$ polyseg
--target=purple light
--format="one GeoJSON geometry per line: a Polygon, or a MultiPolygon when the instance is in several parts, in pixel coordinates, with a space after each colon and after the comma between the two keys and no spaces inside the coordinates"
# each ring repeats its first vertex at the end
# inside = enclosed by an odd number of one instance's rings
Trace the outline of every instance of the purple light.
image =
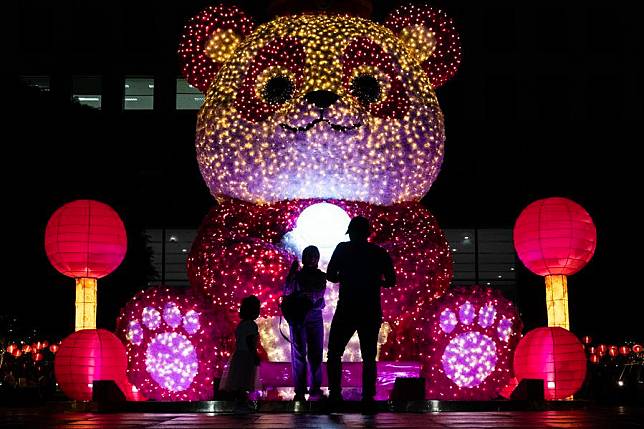
{"type": "Polygon", "coordinates": [[[123,308],[117,320],[117,332],[126,345],[128,361],[128,380],[149,400],[174,401],[186,401],[209,400],[213,397],[213,379],[215,369],[220,367],[229,356],[220,352],[222,341],[235,341],[224,337],[219,326],[214,322],[212,313],[205,310],[207,303],[202,297],[196,296],[182,288],[168,288],[161,286],[156,286],[138,292],[123,308]]]}
{"type": "Polygon", "coordinates": [[[431,345],[430,365],[427,377],[427,398],[432,399],[457,400],[490,400],[498,397],[499,391],[507,385],[512,375],[512,356],[519,339],[522,326],[517,310],[498,290],[479,286],[458,286],[452,288],[429,309],[431,332],[431,345]],[[456,325],[449,324],[450,312],[455,313],[456,325]]]}
{"type": "Polygon", "coordinates": [[[456,314],[448,308],[441,312],[440,317],[440,326],[444,333],[451,333],[455,328],[458,322],[457,321],[456,314]]]}
{"type": "Polygon", "coordinates": [[[444,370],[448,378],[460,387],[472,388],[480,384],[494,371],[497,360],[496,351],[496,347],[493,340],[489,337],[476,331],[470,331],[470,332],[459,335],[452,339],[446,347],[441,359],[444,370]]]}
{"type": "Polygon", "coordinates": [[[459,318],[461,322],[466,325],[471,324],[476,316],[475,310],[473,305],[468,301],[460,306],[459,313],[459,318]]]}
{"type": "Polygon", "coordinates": [[[174,332],[165,332],[158,335],[150,341],[146,353],[146,370],[158,384],[171,391],[176,392],[183,391],[189,387],[198,372],[198,360],[194,347],[188,338],[181,334],[174,332]]]}
{"type": "MultiPolygon", "coordinates": [[[[397,378],[413,378],[422,376],[422,367],[421,363],[404,361],[400,362],[382,361],[376,362],[377,372],[376,399],[381,400],[388,400],[397,378]]],[[[260,379],[264,389],[275,389],[279,392],[285,392],[290,391],[290,395],[292,395],[293,378],[291,362],[278,362],[262,361],[259,370],[260,379]]],[[[344,362],[342,373],[342,385],[346,388],[360,388],[362,385],[362,362],[344,362]]],[[[323,375],[323,379],[327,379],[327,369],[324,363],[322,369],[323,375]]]]}
{"type": "Polygon", "coordinates": [[[486,328],[490,326],[494,323],[496,316],[496,309],[492,303],[488,303],[481,307],[479,311],[478,323],[482,328],[486,328]]]}
{"type": "Polygon", "coordinates": [[[169,302],[164,306],[163,313],[163,318],[166,323],[173,328],[178,327],[182,321],[181,312],[177,305],[173,302],[169,302]]]}
{"type": "Polygon", "coordinates": [[[199,315],[196,311],[190,309],[185,315],[183,319],[184,330],[189,334],[193,334],[197,332],[200,328],[199,315]]]}
{"type": "Polygon", "coordinates": [[[507,342],[512,334],[512,328],[513,322],[509,319],[504,316],[503,315],[497,327],[497,333],[499,337],[502,341],[507,342]]]}
{"type": "Polygon", "coordinates": [[[152,330],[156,330],[160,326],[161,322],[161,316],[159,311],[155,307],[148,306],[143,309],[142,314],[142,322],[148,329],[152,330]]]}
{"type": "Polygon", "coordinates": [[[126,337],[129,341],[136,345],[140,345],[144,337],[144,333],[139,322],[136,320],[134,320],[129,323],[127,332],[126,337]]]}
{"type": "Polygon", "coordinates": [[[279,18],[245,40],[237,61],[226,61],[206,93],[202,113],[198,118],[196,141],[197,158],[202,175],[212,194],[260,203],[317,198],[368,202],[383,205],[419,200],[428,190],[437,176],[443,159],[444,133],[442,113],[428,77],[389,29],[375,23],[351,17],[307,15],[279,18]],[[359,74],[368,72],[382,85],[382,99],[367,106],[351,94],[351,81],[359,74]],[[294,91],[288,101],[280,105],[265,99],[261,92],[269,78],[284,76],[291,81],[294,91]],[[325,109],[324,120],[319,116],[319,109],[303,99],[310,82],[336,92],[340,98],[325,109]],[[334,66],[309,67],[310,64],[326,64],[334,66]]]}

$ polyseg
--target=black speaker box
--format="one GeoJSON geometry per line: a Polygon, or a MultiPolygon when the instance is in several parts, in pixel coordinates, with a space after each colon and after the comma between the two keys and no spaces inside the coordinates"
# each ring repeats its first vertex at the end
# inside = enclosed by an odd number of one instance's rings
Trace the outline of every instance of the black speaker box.
{"type": "Polygon", "coordinates": [[[409,378],[397,377],[395,381],[393,389],[389,398],[394,401],[417,401],[425,399],[425,378],[409,378]]]}
{"type": "Polygon", "coordinates": [[[92,395],[92,400],[98,402],[118,402],[125,401],[126,399],[125,395],[113,380],[94,380],[93,384],[92,395]]]}
{"type": "Polygon", "coordinates": [[[540,379],[522,379],[518,385],[511,394],[510,399],[515,400],[544,401],[544,380],[540,379]]]}

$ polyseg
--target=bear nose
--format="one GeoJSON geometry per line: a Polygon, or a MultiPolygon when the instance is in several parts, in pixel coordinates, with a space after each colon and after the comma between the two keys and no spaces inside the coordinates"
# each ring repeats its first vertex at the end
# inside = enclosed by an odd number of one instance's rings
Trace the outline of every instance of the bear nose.
{"type": "Polygon", "coordinates": [[[316,90],[307,93],[304,98],[308,103],[313,104],[317,107],[321,109],[327,108],[335,103],[339,98],[339,96],[333,92],[325,90],[316,90]]]}

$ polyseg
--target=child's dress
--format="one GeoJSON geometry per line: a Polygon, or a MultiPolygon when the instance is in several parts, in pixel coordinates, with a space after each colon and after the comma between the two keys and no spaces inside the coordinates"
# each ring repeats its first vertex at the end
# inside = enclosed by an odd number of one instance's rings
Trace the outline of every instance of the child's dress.
{"type": "Polygon", "coordinates": [[[247,337],[252,337],[252,343],[256,351],[256,347],[258,336],[258,328],[256,323],[251,320],[242,320],[237,327],[235,332],[236,338],[236,349],[231,358],[222,375],[221,383],[219,389],[223,391],[235,392],[252,391],[260,390],[259,375],[258,366],[255,365],[254,354],[256,353],[248,349],[247,337]]]}

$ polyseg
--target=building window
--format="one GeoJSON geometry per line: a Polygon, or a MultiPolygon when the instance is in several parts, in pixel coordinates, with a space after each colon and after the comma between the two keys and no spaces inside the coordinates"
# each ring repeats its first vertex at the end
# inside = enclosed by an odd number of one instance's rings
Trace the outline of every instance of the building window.
{"type": "Polygon", "coordinates": [[[21,80],[27,85],[34,88],[37,88],[42,91],[47,92],[50,90],[50,80],[49,76],[21,76],[21,80]]]}
{"type": "Polygon", "coordinates": [[[204,100],[204,95],[195,87],[187,83],[186,79],[177,79],[176,90],[176,110],[199,110],[204,100]]]}
{"type": "Polygon", "coordinates": [[[188,277],[186,263],[192,243],[197,235],[197,230],[177,229],[155,229],[146,231],[146,235],[148,240],[147,244],[152,252],[151,258],[152,264],[157,275],[155,280],[160,281],[167,286],[181,286],[188,287],[190,283],[188,277]]]}
{"type": "Polygon", "coordinates": [[[124,110],[152,110],[154,105],[154,79],[151,77],[127,77],[126,75],[124,86],[124,93],[123,106],[124,110]]]}
{"type": "Polygon", "coordinates": [[[72,91],[72,95],[73,99],[81,104],[100,109],[102,97],[101,78],[97,76],[78,76],[73,78],[72,91]]]}
{"type": "Polygon", "coordinates": [[[489,229],[445,229],[444,232],[449,244],[453,260],[453,270],[454,274],[453,281],[454,285],[465,285],[478,284],[503,288],[512,288],[516,283],[516,262],[512,229],[489,229]]]}

